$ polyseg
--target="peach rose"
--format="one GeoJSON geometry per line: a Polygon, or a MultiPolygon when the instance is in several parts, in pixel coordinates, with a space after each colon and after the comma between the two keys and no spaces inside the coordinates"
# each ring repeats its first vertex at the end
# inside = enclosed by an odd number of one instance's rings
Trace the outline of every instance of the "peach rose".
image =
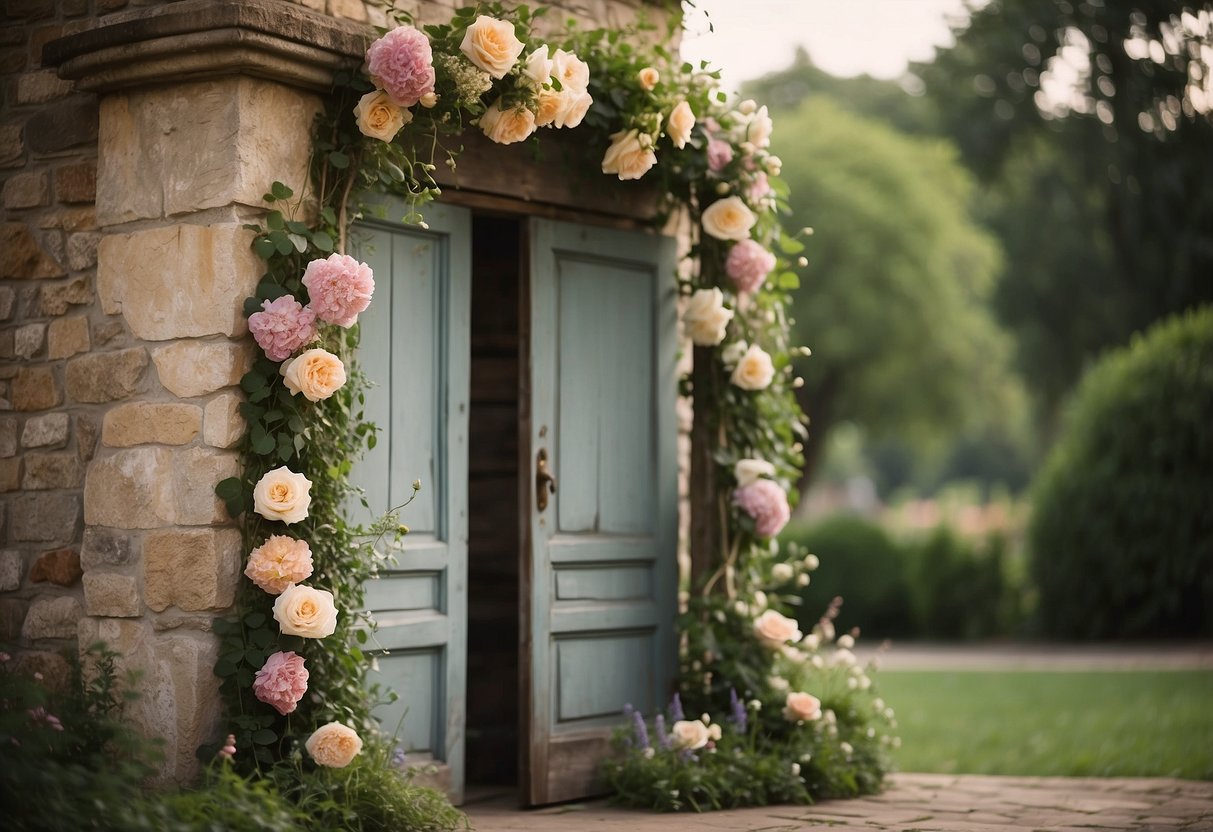
{"type": "Polygon", "coordinates": [[[696,122],[695,116],[688,103],[684,100],[674,107],[670,114],[667,124],[667,132],[675,146],[680,149],[684,148],[689,139],[696,122]]]}
{"type": "Polygon", "coordinates": [[[730,379],[734,385],[746,390],[755,391],[765,389],[773,380],[775,371],[770,355],[756,345],[751,345],[736,365],[730,379]]]}
{"type": "Polygon", "coordinates": [[[555,120],[555,126],[559,128],[573,128],[579,125],[584,118],[593,101],[592,97],[588,91],[580,90],[565,90],[561,93],[565,100],[565,107],[555,120]]]}
{"type": "Polygon", "coordinates": [[[479,125],[483,133],[493,142],[504,145],[522,141],[529,137],[537,128],[535,114],[521,105],[502,111],[500,99],[492,104],[480,118],[479,125]]]}
{"type": "Polygon", "coordinates": [[[801,633],[795,620],[788,618],[773,610],[768,609],[754,621],[753,628],[755,635],[764,646],[776,649],[781,647],[789,641],[800,641],[801,633]]]}
{"type": "Polygon", "coordinates": [[[740,240],[748,238],[750,230],[755,224],[757,218],[739,196],[732,196],[714,202],[704,211],[701,220],[705,232],[719,240],[740,240]]]}
{"type": "Polygon", "coordinates": [[[661,78],[656,69],[652,67],[645,67],[639,71],[637,77],[640,84],[645,90],[653,90],[661,78]]]}
{"type": "Polygon", "coordinates": [[[548,83],[553,72],[553,63],[549,56],[549,47],[545,45],[538,48],[527,57],[521,75],[520,82],[527,85],[538,87],[548,83]]]}
{"type": "Polygon", "coordinates": [[[363,135],[389,143],[403,126],[412,120],[412,113],[393,103],[387,93],[381,90],[375,90],[362,96],[354,110],[358,128],[363,135]]]}
{"type": "Polygon", "coordinates": [[[466,30],[460,49],[472,63],[495,79],[501,79],[511,70],[525,46],[516,36],[514,27],[511,23],[486,16],[480,15],[466,30]]]}
{"type": "Polygon", "coordinates": [[[656,162],[651,136],[641,133],[637,128],[626,131],[620,131],[611,136],[612,142],[605,154],[601,165],[603,174],[616,174],[620,180],[640,179],[656,162]]]}
{"type": "Polygon", "coordinates": [[[573,53],[562,50],[558,50],[552,55],[553,67],[552,75],[559,80],[563,89],[582,91],[587,90],[589,81],[589,66],[573,53]]]}
{"type": "Polygon", "coordinates": [[[284,379],[285,385],[292,395],[302,394],[312,402],[320,401],[328,398],[346,383],[346,374],[344,365],[337,356],[323,349],[315,348],[306,351],[281,365],[280,372],[284,379]]]}
{"type": "Polygon", "coordinates": [[[674,722],[671,731],[671,739],[675,749],[694,750],[705,747],[711,738],[709,727],[700,720],[683,720],[674,722]]]}
{"type": "Polygon", "coordinates": [[[273,606],[273,615],[278,624],[283,635],[292,635],[308,638],[324,638],[334,633],[338,615],[331,592],[302,585],[290,584],[277,598],[273,606]]]}
{"type": "Polygon", "coordinates": [[[264,474],[254,488],[254,511],[268,520],[279,520],[289,525],[307,518],[311,499],[310,494],[311,483],[303,474],[292,472],[285,465],[264,474]]]}
{"type": "Polygon", "coordinates": [[[684,329],[695,345],[702,346],[714,346],[722,342],[726,334],[727,326],[734,316],[734,311],[723,306],[723,292],[718,288],[696,290],[692,295],[683,316],[684,329]]]}
{"type": "Polygon", "coordinates": [[[314,567],[310,548],[307,542],[284,535],[272,535],[261,545],[251,551],[244,574],[262,590],[272,595],[281,594],[291,583],[299,583],[311,576],[314,567]]]}
{"type": "Polygon", "coordinates": [[[817,720],[822,716],[820,700],[810,694],[802,692],[791,692],[787,694],[786,703],[783,713],[785,719],[796,722],[817,720]]]}
{"type": "Polygon", "coordinates": [[[328,767],[339,768],[347,766],[362,750],[362,741],[354,730],[340,723],[332,722],[318,728],[306,741],[305,747],[317,764],[328,767]]]}

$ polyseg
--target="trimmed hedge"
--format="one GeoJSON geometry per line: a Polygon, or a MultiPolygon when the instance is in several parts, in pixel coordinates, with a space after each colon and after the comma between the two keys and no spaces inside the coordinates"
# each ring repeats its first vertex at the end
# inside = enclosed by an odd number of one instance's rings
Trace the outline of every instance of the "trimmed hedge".
{"type": "Polygon", "coordinates": [[[1046,634],[1070,638],[1109,638],[1213,635],[1213,308],[1205,308],[1162,322],[1124,348],[1108,353],[1085,376],[1069,405],[1062,437],[1052,451],[1033,488],[1034,510],[1029,532],[1032,572],[1039,594],[1040,625],[1046,634]]]}

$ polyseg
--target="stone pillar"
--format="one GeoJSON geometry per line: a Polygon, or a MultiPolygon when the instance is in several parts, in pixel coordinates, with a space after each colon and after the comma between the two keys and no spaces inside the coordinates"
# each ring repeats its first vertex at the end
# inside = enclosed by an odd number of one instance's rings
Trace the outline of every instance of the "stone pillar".
{"type": "Polygon", "coordinates": [[[146,732],[167,740],[166,778],[185,782],[196,772],[195,748],[221,733],[212,618],[232,606],[243,557],[241,537],[212,491],[217,482],[240,471],[235,448],[243,432],[238,382],[254,356],[241,306],[265,271],[242,225],[265,212],[262,195],[276,179],[302,194],[307,185],[312,125],[335,66],[361,54],[369,31],[278,0],[188,0],[136,10],[115,23],[49,43],[45,52],[63,78],[100,97],[95,217],[99,232],[96,290],[101,310],[121,331],[120,348],[89,352],[66,362],[63,385],[71,400],[99,404],[100,444],[84,472],[83,609],[46,610],[47,623],[73,629],[82,648],[99,640],[122,652],[125,664],[144,672],[134,716],[146,732]]]}

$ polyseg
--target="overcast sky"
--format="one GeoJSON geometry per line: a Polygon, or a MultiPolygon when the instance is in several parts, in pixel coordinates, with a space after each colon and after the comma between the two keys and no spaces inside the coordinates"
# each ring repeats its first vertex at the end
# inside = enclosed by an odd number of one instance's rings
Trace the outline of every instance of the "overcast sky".
{"type": "Polygon", "coordinates": [[[963,0],[694,0],[696,8],[687,11],[688,30],[681,45],[684,58],[697,61],[705,59],[723,71],[725,89],[733,89],[741,82],[787,67],[797,45],[803,45],[816,65],[835,75],[850,76],[864,73],[883,78],[896,78],[904,72],[908,61],[931,59],[935,46],[951,44],[948,19],[963,14],[963,0]],[[706,10],[715,28],[710,32],[704,15],[706,10]]]}

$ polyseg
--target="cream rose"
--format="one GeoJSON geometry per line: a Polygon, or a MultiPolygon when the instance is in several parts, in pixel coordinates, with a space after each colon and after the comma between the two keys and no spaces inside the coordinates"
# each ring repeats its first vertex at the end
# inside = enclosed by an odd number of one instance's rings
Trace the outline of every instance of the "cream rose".
{"type": "Polygon", "coordinates": [[[732,196],[713,202],[702,214],[702,224],[705,232],[719,240],[740,240],[748,238],[750,230],[756,223],[756,217],[739,196],[732,196]]]}
{"type": "Polygon", "coordinates": [[[773,565],[772,570],[772,576],[773,580],[779,583],[786,583],[792,580],[795,575],[793,567],[789,564],[780,562],[773,565]]]}
{"type": "Polygon", "coordinates": [[[593,100],[591,95],[585,90],[566,90],[561,93],[565,98],[565,109],[556,117],[555,124],[557,128],[573,128],[579,125],[584,118],[593,100]]]}
{"type": "Polygon", "coordinates": [[[389,143],[403,126],[412,120],[412,112],[393,103],[387,93],[381,90],[375,90],[362,96],[354,109],[357,125],[361,133],[369,137],[389,143]]]}
{"type": "Polygon", "coordinates": [[[481,15],[466,30],[460,49],[472,63],[495,79],[501,79],[509,72],[526,46],[516,37],[512,23],[481,15]]]}
{"type": "Polygon", "coordinates": [[[660,79],[659,71],[652,67],[645,67],[639,71],[637,77],[640,84],[645,90],[650,90],[654,89],[660,79]]]}
{"type": "Polygon", "coordinates": [[[692,294],[683,317],[684,329],[695,345],[702,346],[714,346],[722,342],[725,336],[727,326],[734,316],[734,311],[723,306],[723,294],[719,288],[699,289],[692,294]]]}
{"type": "Polygon", "coordinates": [[[800,641],[801,633],[795,620],[788,618],[773,610],[767,610],[754,621],[753,628],[755,635],[764,646],[775,649],[782,647],[787,641],[800,641]]]}
{"type": "Polygon", "coordinates": [[[519,106],[502,111],[500,98],[490,106],[480,118],[479,125],[483,133],[495,143],[506,145],[522,141],[529,137],[537,128],[535,114],[525,107],[519,106]]]}
{"type": "Polygon", "coordinates": [[[525,84],[536,87],[548,84],[553,70],[553,63],[549,56],[549,47],[545,45],[538,48],[527,57],[521,75],[520,81],[525,84]]]}
{"type": "Polygon", "coordinates": [[[553,68],[552,75],[559,80],[562,88],[566,90],[584,91],[588,88],[589,78],[589,66],[573,53],[558,49],[552,56],[553,68]]]}
{"type": "Polygon", "coordinates": [[[334,633],[338,614],[332,593],[326,590],[319,590],[303,585],[289,584],[285,590],[278,596],[273,605],[273,616],[278,623],[282,634],[311,638],[324,638],[334,633]]]}
{"type": "Polygon", "coordinates": [[[651,136],[642,133],[637,129],[617,132],[611,136],[612,141],[603,158],[601,167],[604,174],[616,174],[620,180],[640,179],[656,162],[656,156],[653,150],[651,136]]]}
{"type": "Polygon", "coordinates": [[[537,100],[537,111],[535,115],[535,122],[537,127],[556,126],[555,122],[567,109],[570,99],[561,91],[550,88],[545,88],[538,93],[537,100]]]}
{"type": "Polygon", "coordinates": [[[279,520],[288,524],[299,522],[307,517],[311,500],[310,493],[311,482],[302,474],[293,472],[283,465],[264,474],[254,488],[254,511],[268,520],[279,520]]]}
{"type": "Polygon", "coordinates": [[[323,400],[328,398],[344,385],[347,379],[344,365],[337,356],[323,349],[315,348],[306,351],[281,365],[280,373],[283,377],[285,385],[292,395],[302,394],[310,401],[314,402],[323,400]]]}
{"type": "Polygon", "coordinates": [[[810,694],[802,692],[790,692],[787,696],[783,714],[786,720],[797,722],[804,721],[813,721],[821,718],[822,714],[820,700],[810,694]]]}
{"type": "Polygon", "coordinates": [[[756,345],[751,345],[735,367],[730,379],[734,385],[743,389],[753,391],[765,389],[771,382],[774,376],[774,367],[770,355],[756,345]]]}
{"type": "Polygon", "coordinates": [[[757,459],[741,459],[734,465],[734,475],[739,488],[743,488],[763,477],[774,478],[775,470],[773,463],[757,459]]]}
{"type": "Polygon", "coordinates": [[[769,147],[771,135],[773,131],[773,124],[765,105],[758,108],[754,113],[750,115],[745,124],[745,131],[744,140],[759,148],[769,147]]]}
{"type": "Polygon", "coordinates": [[[688,103],[684,100],[674,107],[670,114],[667,124],[667,133],[675,146],[680,149],[684,148],[689,139],[696,122],[695,116],[688,103]]]}
{"type": "Polygon", "coordinates": [[[721,360],[726,367],[731,368],[735,366],[744,356],[748,348],[748,344],[743,340],[739,340],[731,343],[721,351],[721,360]]]}
{"type": "Polygon", "coordinates": [[[705,747],[711,737],[709,727],[699,720],[683,720],[674,723],[671,730],[671,739],[675,749],[694,750],[705,747]]]}
{"type": "Polygon", "coordinates": [[[305,744],[306,749],[317,764],[328,767],[339,768],[347,766],[362,750],[362,741],[354,730],[340,723],[332,722],[318,728],[308,739],[305,744]]]}

